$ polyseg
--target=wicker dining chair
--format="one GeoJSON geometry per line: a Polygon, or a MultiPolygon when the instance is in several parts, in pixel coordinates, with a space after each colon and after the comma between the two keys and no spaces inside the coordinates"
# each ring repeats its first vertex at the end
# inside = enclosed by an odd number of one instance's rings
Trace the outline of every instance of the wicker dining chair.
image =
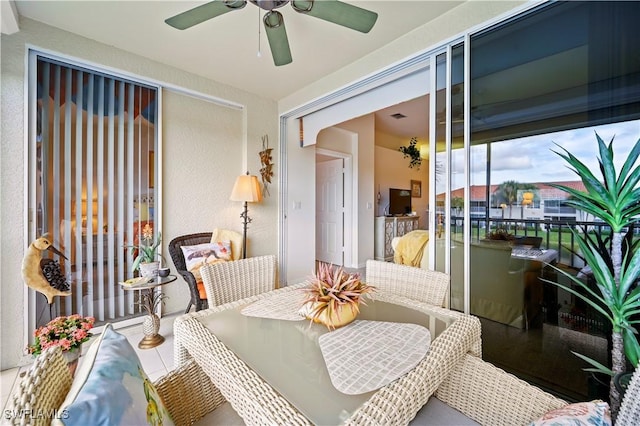
{"type": "Polygon", "coordinates": [[[211,264],[203,266],[200,271],[207,295],[208,306],[217,306],[276,289],[276,255],[266,255],[243,259],[236,261],[211,264]]]}
{"type": "Polygon", "coordinates": [[[169,252],[175,266],[177,273],[181,275],[189,287],[190,295],[190,301],[184,313],[188,313],[193,305],[195,305],[195,310],[199,311],[208,307],[208,303],[206,297],[201,297],[196,277],[187,269],[182,247],[196,245],[229,239],[232,243],[232,259],[236,260],[240,259],[242,251],[242,237],[238,232],[216,228],[213,232],[196,233],[180,236],[173,239],[169,244],[169,252]]]}
{"type": "MultiPolygon", "coordinates": [[[[227,425],[244,423],[226,401],[212,381],[194,361],[190,361],[157,380],[154,385],[173,421],[177,425],[189,425],[198,424],[209,425],[222,424],[227,425]]],[[[30,425],[34,426],[49,425],[52,421],[51,416],[56,413],[63,403],[72,386],[72,377],[59,345],[45,350],[35,359],[34,363],[22,378],[15,393],[11,397],[4,417],[11,425],[30,425]]]]}
{"type": "Polygon", "coordinates": [[[449,275],[441,272],[387,262],[369,259],[366,263],[365,278],[367,284],[374,286],[380,289],[427,303],[438,306],[447,307],[450,281],[449,275]]]}

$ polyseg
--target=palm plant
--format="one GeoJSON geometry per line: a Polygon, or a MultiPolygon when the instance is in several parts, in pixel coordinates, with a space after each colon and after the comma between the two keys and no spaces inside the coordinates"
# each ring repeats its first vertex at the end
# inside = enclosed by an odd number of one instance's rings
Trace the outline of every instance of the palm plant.
{"type": "Polygon", "coordinates": [[[640,322],[632,318],[640,312],[640,287],[635,285],[640,275],[640,250],[628,250],[624,263],[622,257],[622,245],[625,234],[623,230],[637,220],[635,216],[640,214],[640,189],[638,185],[640,181],[640,166],[634,167],[640,153],[640,139],[636,142],[618,174],[614,164],[613,140],[607,145],[596,132],[599,150],[599,166],[602,176],[601,182],[586,165],[561,146],[562,152],[553,151],[565,160],[582,181],[587,191],[581,191],[562,185],[552,184],[557,188],[568,192],[571,196],[567,203],[602,220],[611,227],[612,232],[610,253],[602,254],[602,246],[590,238],[581,238],[577,231],[573,231],[581,251],[587,263],[591,268],[598,287],[599,293],[590,289],[587,284],[557,268],[556,269],[571,279],[585,294],[580,293],[574,289],[558,283],[553,283],[583,300],[607,318],[612,323],[612,370],[584,356],[578,355],[594,367],[588,371],[603,371],[612,375],[610,386],[610,400],[612,415],[614,419],[620,406],[620,395],[613,382],[614,375],[624,373],[626,364],[625,356],[637,368],[640,348],[635,335],[636,331],[633,325],[640,322]]]}

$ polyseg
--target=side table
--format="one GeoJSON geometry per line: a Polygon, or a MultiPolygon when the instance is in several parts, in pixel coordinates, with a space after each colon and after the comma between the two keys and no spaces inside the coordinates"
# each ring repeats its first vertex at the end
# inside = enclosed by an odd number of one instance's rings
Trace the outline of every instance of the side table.
{"type": "Polygon", "coordinates": [[[143,323],[143,330],[144,336],[137,346],[141,349],[148,349],[153,348],[163,343],[166,338],[159,334],[160,319],[155,312],[157,306],[166,296],[161,292],[155,290],[160,286],[170,283],[177,280],[177,276],[173,275],[165,277],[158,277],[147,283],[138,285],[130,286],[121,284],[122,288],[126,290],[136,290],[140,291],[140,304],[147,313],[143,323]]]}

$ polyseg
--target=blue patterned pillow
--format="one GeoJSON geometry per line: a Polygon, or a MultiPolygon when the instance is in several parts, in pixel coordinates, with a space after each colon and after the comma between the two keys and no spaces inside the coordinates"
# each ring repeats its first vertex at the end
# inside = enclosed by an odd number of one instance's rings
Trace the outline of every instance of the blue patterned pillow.
{"type": "Polygon", "coordinates": [[[104,425],[174,425],[169,415],[154,387],[143,370],[136,352],[124,336],[115,331],[108,323],[98,340],[93,343],[78,370],[70,390],[60,410],[62,414],[59,420],[52,424],[69,426],[104,425]]]}
{"type": "Polygon", "coordinates": [[[570,404],[564,407],[547,412],[539,419],[531,423],[531,426],[602,426],[612,426],[609,404],[600,400],[595,401],[570,404]]]}

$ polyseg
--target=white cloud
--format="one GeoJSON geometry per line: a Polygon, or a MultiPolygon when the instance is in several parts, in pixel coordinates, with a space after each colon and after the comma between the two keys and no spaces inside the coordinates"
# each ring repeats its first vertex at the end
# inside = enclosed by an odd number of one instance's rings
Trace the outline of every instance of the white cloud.
{"type": "MultiPolygon", "coordinates": [[[[608,144],[615,135],[613,146],[616,166],[619,171],[633,146],[640,137],[640,120],[624,122],[580,129],[576,129],[500,142],[491,143],[491,172],[490,179],[492,184],[498,184],[506,180],[515,180],[521,182],[545,182],[569,180],[578,180],[577,175],[568,168],[566,161],[553,151],[564,152],[560,147],[564,148],[583,162],[599,177],[598,159],[599,155],[595,132],[608,144]]],[[[479,145],[471,148],[471,183],[477,185],[486,185],[487,145],[479,145]]],[[[460,149],[452,152],[452,165],[454,186],[463,184],[462,179],[464,171],[464,151],[460,149]]]]}

